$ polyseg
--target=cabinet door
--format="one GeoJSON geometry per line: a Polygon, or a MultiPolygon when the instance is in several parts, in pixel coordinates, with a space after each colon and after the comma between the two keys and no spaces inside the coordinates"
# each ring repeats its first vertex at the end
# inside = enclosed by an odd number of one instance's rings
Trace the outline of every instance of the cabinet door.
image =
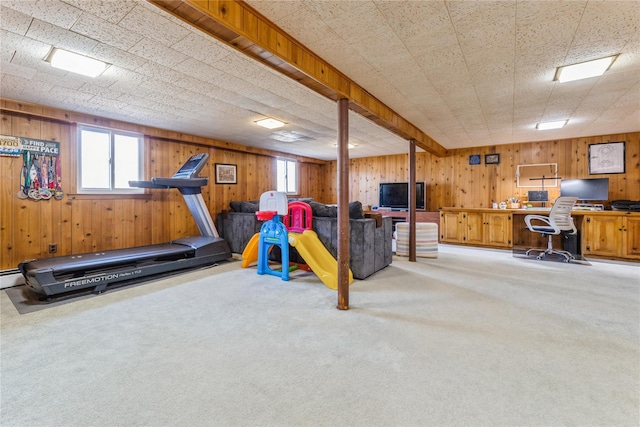
{"type": "Polygon", "coordinates": [[[503,213],[484,213],[485,220],[484,223],[484,245],[507,247],[512,247],[512,218],[511,214],[503,213]]]}
{"type": "Polygon", "coordinates": [[[588,216],[584,218],[587,231],[585,238],[585,254],[590,254],[608,256],[621,256],[623,229],[623,218],[618,216],[588,216]]]}
{"type": "Polygon", "coordinates": [[[441,230],[441,241],[444,242],[458,243],[462,243],[462,213],[454,212],[441,212],[440,216],[441,220],[440,228],[441,230]]]}
{"type": "Polygon", "coordinates": [[[466,225],[463,220],[463,224],[465,225],[465,243],[472,244],[483,245],[484,223],[484,214],[476,212],[466,212],[466,225]]]}
{"type": "Polygon", "coordinates": [[[640,258],[640,218],[625,218],[624,231],[623,235],[624,251],[623,256],[630,258],[640,258]]]}

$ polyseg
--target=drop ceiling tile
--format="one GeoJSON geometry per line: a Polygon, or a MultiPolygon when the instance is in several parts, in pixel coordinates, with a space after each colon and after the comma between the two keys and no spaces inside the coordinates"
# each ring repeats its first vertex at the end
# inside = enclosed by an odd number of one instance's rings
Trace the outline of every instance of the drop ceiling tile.
{"type": "MultiPolygon", "coordinates": [[[[462,49],[466,53],[472,53],[478,50],[489,49],[512,49],[515,32],[515,2],[489,2],[473,2],[475,6],[472,12],[459,19],[452,13],[452,20],[457,31],[458,36],[458,40],[462,49]]],[[[450,6],[450,10],[459,8],[450,6]]],[[[466,5],[463,9],[467,9],[466,5]]]]}
{"type": "Polygon", "coordinates": [[[0,93],[2,93],[2,96],[9,99],[13,99],[20,100],[23,92],[23,89],[29,85],[30,83],[28,79],[19,76],[7,74],[3,73],[0,82],[0,93]]]}
{"type": "Polygon", "coordinates": [[[278,22],[281,27],[284,28],[281,23],[291,16],[297,17],[302,12],[306,10],[305,4],[302,2],[287,0],[248,0],[247,3],[262,14],[270,17],[269,19],[273,22],[278,22]]]}
{"type": "Polygon", "coordinates": [[[41,20],[47,21],[62,28],[69,29],[81,14],[81,10],[68,4],[55,0],[48,0],[44,1],[40,0],[23,0],[9,1],[3,0],[2,4],[4,6],[41,20]]]}
{"type": "Polygon", "coordinates": [[[105,44],[99,43],[90,51],[90,56],[101,60],[110,64],[117,64],[118,67],[134,71],[142,67],[149,62],[148,60],[120,49],[105,44]]]}
{"type": "Polygon", "coordinates": [[[516,42],[517,50],[527,55],[537,52],[553,55],[563,54],[569,47],[579,23],[586,4],[586,1],[575,1],[565,2],[552,1],[548,2],[517,2],[516,42]]]}
{"type": "Polygon", "coordinates": [[[596,42],[585,45],[573,45],[568,51],[565,59],[561,65],[569,65],[601,58],[620,53],[626,44],[626,40],[612,40],[610,39],[603,43],[596,42]]]}
{"type": "Polygon", "coordinates": [[[21,35],[25,35],[28,29],[32,19],[32,17],[10,8],[2,6],[0,6],[0,14],[2,21],[2,26],[5,30],[21,35]]]}
{"type": "MultiPolygon", "coordinates": [[[[63,76],[69,73],[66,71],[54,68],[47,62],[43,59],[47,54],[35,56],[31,53],[24,50],[17,49],[11,60],[12,64],[18,65],[35,70],[39,72],[50,74],[57,76],[63,76]]],[[[46,52],[50,51],[47,47],[46,52]]]]}
{"type": "Polygon", "coordinates": [[[397,7],[396,2],[390,1],[376,1],[374,2],[398,37],[405,39],[417,36],[423,38],[425,34],[433,34],[438,32],[444,27],[450,27],[451,23],[447,9],[444,2],[436,1],[419,1],[407,2],[401,7],[397,7]]]}
{"type": "Polygon", "coordinates": [[[80,53],[88,52],[99,43],[98,42],[85,36],[71,32],[38,19],[34,19],[27,33],[27,37],[62,48],[75,52],[80,53]]]}
{"type": "Polygon", "coordinates": [[[131,48],[137,43],[142,40],[143,36],[132,31],[125,31],[120,27],[101,18],[84,12],[73,25],[70,30],[96,40],[100,40],[100,43],[115,47],[120,49],[127,50],[131,48]]]}
{"type": "Polygon", "coordinates": [[[98,86],[92,82],[86,82],[78,89],[81,91],[88,94],[92,94],[94,97],[104,99],[115,100],[124,94],[118,91],[113,88],[109,87],[98,86]]]}
{"type": "Polygon", "coordinates": [[[222,71],[207,65],[193,58],[187,58],[187,59],[175,65],[172,69],[176,71],[190,76],[203,82],[214,83],[219,82],[224,75],[222,71]]]}
{"type": "Polygon", "coordinates": [[[4,74],[11,76],[21,77],[26,79],[30,79],[38,73],[35,69],[17,64],[13,63],[4,62],[0,63],[0,67],[4,76],[4,74]]]}
{"type": "Polygon", "coordinates": [[[233,54],[231,49],[220,43],[212,43],[212,39],[205,35],[192,32],[170,47],[208,65],[213,66],[222,59],[233,54]]]}
{"type": "Polygon", "coordinates": [[[622,96],[615,102],[613,108],[627,108],[631,107],[634,108],[638,108],[638,100],[640,97],[640,84],[637,83],[632,87],[622,96]]]}
{"type": "Polygon", "coordinates": [[[21,36],[11,32],[0,30],[0,47],[2,50],[2,55],[7,61],[11,60],[16,55],[23,58],[33,58],[36,60],[41,61],[47,54],[51,48],[50,44],[41,42],[30,38],[21,36]]]}
{"type": "Polygon", "coordinates": [[[179,21],[158,8],[151,9],[143,6],[138,5],[129,12],[118,24],[125,31],[134,31],[160,43],[167,47],[170,47],[189,35],[192,32],[179,23],[179,21]]]}
{"type": "Polygon", "coordinates": [[[628,35],[636,33],[640,28],[640,2],[636,1],[608,1],[604,2],[590,1],[587,4],[578,28],[575,35],[575,45],[587,45],[596,43],[613,38],[626,38],[628,35]]]}
{"type": "Polygon", "coordinates": [[[188,58],[187,56],[166,46],[157,43],[153,40],[145,37],[129,50],[128,52],[135,54],[154,62],[171,68],[184,61],[188,58]]]}
{"type": "Polygon", "coordinates": [[[134,1],[128,0],[111,0],[105,1],[83,0],[64,0],[62,1],[77,8],[107,21],[113,24],[117,24],[138,4],[134,1]]]}
{"type": "Polygon", "coordinates": [[[70,92],[70,86],[66,86],[70,83],[67,81],[62,83],[66,84],[63,86],[55,85],[50,89],[49,94],[70,103],[83,103],[88,101],[92,99],[94,95],[75,90],[70,92]]]}

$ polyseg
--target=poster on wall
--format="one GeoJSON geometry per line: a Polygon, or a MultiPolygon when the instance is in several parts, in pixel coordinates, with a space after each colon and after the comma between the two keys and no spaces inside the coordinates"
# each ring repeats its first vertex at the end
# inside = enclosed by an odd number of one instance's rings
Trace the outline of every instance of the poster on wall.
{"type": "Polygon", "coordinates": [[[21,155],[22,151],[22,144],[20,138],[16,137],[0,135],[0,156],[4,156],[17,157],[21,155]]]}
{"type": "Polygon", "coordinates": [[[37,139],[0,135],[0,155],[14,157],[22,156],[23,162],[20,172],[20,188],[16,196],[21,199],[46,200],[53,198],[60,200],[64,197],[61,182],[60,143],[55,141],[49,141],[37,139]]]}

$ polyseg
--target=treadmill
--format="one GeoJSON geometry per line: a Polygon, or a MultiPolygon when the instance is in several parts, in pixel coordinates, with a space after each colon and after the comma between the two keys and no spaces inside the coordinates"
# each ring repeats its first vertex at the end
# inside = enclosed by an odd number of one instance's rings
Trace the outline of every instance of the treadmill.
{"type": "Polygon", "coordinates": [[[193,155],[171,178],[153,178],[149,181],[128,181],[131,187],[155,189],[177,189],[183,196],[202,236],[186,237],[174,240],[168,243],[99,252],[22,261],[18,266],[27,286],[48,299],[82,290],[102,293],[112,284],[124,285],[128,282],[146,277],[207,266],[231,258],[231,252],[225,240],[219,236],[201,194],[201,187],[208,185],[208,177],[197,177],[210,156],[206,153],[193,155]]]}

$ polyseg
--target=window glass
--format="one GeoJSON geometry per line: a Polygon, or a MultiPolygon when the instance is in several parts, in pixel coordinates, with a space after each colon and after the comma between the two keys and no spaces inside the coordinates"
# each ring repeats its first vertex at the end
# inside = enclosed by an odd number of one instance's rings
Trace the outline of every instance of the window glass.
{"type": "Polygon", "coordinates": [[[128,184],[129,180],[139,180],[139,166],[140,160],[139,151],[139,138],[125,135],[115,135],[114,146],[114,156],[115,160],[114,165],[114,187],[119,189],[130,188],[128,184]]]}
{"type": "Polygon", "coordinates": [[[110,137],[108,132],[82,130],[80,139],[81,143],[81,157],[80,161],[81,169],[81,178],[82,188],[103,189],[110,189],[109,181],[110,137]]]}
{"type": "Polygon", "coordinates": [[[297,162],[295,161],[283,159],[277,159],[277,191],[285,192],[289,194],[297,194],[297,162]]]}
{"type": "Polygon", "coordinates": [[[129,180],[140,180],[143,175],[142,155],[143,151],[143,136],[115,130],[83,126],[79,127],[79,156],[78,193],[99,193],[106,192],[129,193],[143,193],[143,189],[129,187],[129,180]]]}

